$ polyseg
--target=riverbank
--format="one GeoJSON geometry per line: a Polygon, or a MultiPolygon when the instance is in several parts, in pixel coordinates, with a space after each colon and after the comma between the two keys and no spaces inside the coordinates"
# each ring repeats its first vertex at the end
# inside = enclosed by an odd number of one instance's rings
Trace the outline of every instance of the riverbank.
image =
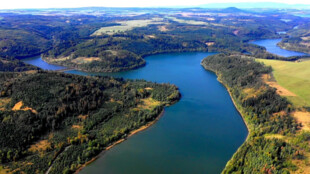
{"type": "MultiPolygon", "coordinates": [[[[152,121],[151,121],[146,124],[135,130],[132,130],[126,137],[119,140],[113,143],[104,149],[100,154],[93,158],[89,161],[84,164],[75,171],[74,174],[77,174],[85,168],[85,167],[93,162],[104,155],[106,152],[115,146],[123,142],[132,136],[141,132],[149,128],[157,122],[164,114],[165,109],[163,109],[159,115],[152,121]]],[[[177,102],[176,100],[175,102],[166,106],[169,106],[177,102]]]]}
{"type": "Polygon", "coordinates": [[[236,172],[249,173],[247,172],[261,173],[263,168],[265,172],[272,171],[281,173],[293,170],[293,167],[288,165],[294,156],[294,147],[280,139],[264,138],[268,134],[281,134],[279,135],[293,134],[298,126],[287,112],[290,106],[288,102],[278,95],[275,90],[263,82],[261,78],[262,75],[271,73],[271,68],[266,67],[250,58],[245,58],[241,55],[230,55],[220,54],[204,59],[202,64],[205,69],[215,72],[218,76],[219,80],[229,91],[232,99],[236,107],[240,113],[248,128],[249,133],[247,139],[239,148],[228,162],[222,173],[226,174],[236,172]],[[274,154],[276,156],[268,156],[268,153],[274,154]],[[281,147],[281,153],[277,152],[281,147]]]}
{"type": "Polygon", "coordinates": [[[247,136],[244,142],[237,150],[232,156],[228,162],[226,164],[225,168],[230,165],[231,161],[234,157],[234,155],[238,153],[243,145],[247,142],[250,137],[251,131],[253,126],[250,126],[250,122],[249,124],[247,120],[246,119],[244,111],[243,113],[243,108],[238,104],[237,104],[236,100],[232,94],[231,92],[231,88],[229,88],[227,84],[226,84],[222,81],[221,76],[218,72],[213,71],[213,70],[208,68],[201,63],[201,67],[202,65],[206,70],[211,72],[217,75],[217,79],[226,89],[229,94],[230,97],[236,109],[239,113],[244,123],[247,128],[248,132],[247,136]]]}
{"type": "Polygon", "coordinates": [[[145,57],[161,54],[170,53],[178,53],[195,52],[199,52],[204,51],[202,52],[207,52],[218,51],[216,50],[210,50],[203,48],[200,48],[196,49],[180,49],[172,50],[154,51],[150,53],[144,54],[140,56],[143,61],[137,64],[138,63],[136,63],[129,67],[117,67],[105,69],[92,68],[88,68],[85,65],[89,64],[96,60],[99,65],[102,60],[98,57],[88,57],[90,58],[84,57],[79,57],[74,59],[68,58],[70,57],[55,58],[45,57],[41,54],[41,59],[45,62],[52,65],[58,66],[62,66],[66,67],[70,69],[74,69],[80,71],[88,73],[92,72],[95,73],[111,73],[127,71],[138,69],[143,67],[147,65],[146,64],[145,57]]]}

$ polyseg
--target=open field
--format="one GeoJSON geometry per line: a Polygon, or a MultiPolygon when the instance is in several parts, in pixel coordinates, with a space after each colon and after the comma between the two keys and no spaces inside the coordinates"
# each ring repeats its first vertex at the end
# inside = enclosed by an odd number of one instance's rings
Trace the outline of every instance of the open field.
{"type": "Polygon", "coordinates": [[[284,96],[295,96],[297,95],[293,93],[285,88],[281,86],[273,79],[272,78],[269,74],[264,74],[262,77],[263,81],[270,86],[277,89],[277,91],[276,91],[279,95],[284,96]]]}
{"type": "Polygon", "coordinates": [[[273,74],[275,78],[275,79],[280,86],[286,89],[296,95],[297,96],[286,96],[296,107],[309,106],[310,106],[310,68],[309,70],[310,65],[310,61],[292,62],[276,60],[257,59],[257,61],[262,62],[266,65],[272,67],[273,69],[273,74]]]}
{"type": "Polygon", "coordinates": [[[152,18],[154,19],[144,20],[134,20],[124,21],[116,22],[120,24],[121,25],[107,27],[103,27],[93,33],[92,35],[98,35],[107,34],[111,35],[118,32],[122,32],[126,31],[131,30],[134,28],[139,27],[143,27],[147,26],[151,24],[164,24],[163,19],[161,18],[152,18]]]}
{"type": "Polygon", "coordinates": [[[37,111],[29,107],[25,107],[22,101],[21,101],[17,103],[16,103],[12,109],[13,111],[24,110],[24,111],[29,110],[35,114],[37,114],[37,111]]]}
{"type": "Polygon", "coordinates": [[[102,60],[98,57],[79,57],[77,58],[72,60],[72,62],[76,63],[77,64],[81,64],[90,63],[94,61],[98,61],[102,60]]]}
{"type": "Polygon", "coordinates": [[[306,131],[310,131],[310,114],[309,112],[297,111],[293,113],[293,115],[296,119],[298,122],[302,123],[303,127],[302,126],[302,130],[306,131]]]}
{"type": "Polygon", "coordinates": [[[174,21],[179,23],[183,23],[193,25],[208,25],[208,23],[206,22],[200,21],[190,20],[186,20],[180,19],[173,17],[166,17],[174,21]]]}

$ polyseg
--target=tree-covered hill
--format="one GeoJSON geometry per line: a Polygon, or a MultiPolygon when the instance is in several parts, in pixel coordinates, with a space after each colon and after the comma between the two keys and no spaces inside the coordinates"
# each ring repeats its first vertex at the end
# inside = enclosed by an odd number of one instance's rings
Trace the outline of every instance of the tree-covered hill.
{"type": "Polygon", "coordinates": [[[32,70],[36,70],[40,69],[36,67],[31,65],[25,64],[24,62],[17,60],[13,60],[0,58],[0,72],[19,72],[32,70]]]}
{"type": "MultiPolygon", "coordinates": [[[[62,15],[35,15],[15,14],[11,13],[5,14],[0,14],[0,57],[13,59],[27,57],[35,55],[42,54],[44,59],[50,63],[62,65],[86,71],[101,72],[121,71],[138,68],[145,65],[144,56],[158,53],[169,52],[200,51],[249,53],[253,55],[259,55],[263,58],[274,58],[281,59],[276,56],[268,54],[264,48],[250,44],[249,41],[259,39],[281,37],[276,32],[290,30],[295,26],[304,23],[310,23],[308,19],[286,14],[260,14],[244,12],[235,14],[224,9],[215,11],[204,9],[183,9],[187,15],[181,14],[174,10],[174,13],[167,15],[160,13],[168,11],[165,9],[157,9],[158,12],[147,14],[140,14],[135,16],[129,15],[112,14],[94,16],[81,14],[67,15],[65,9],[62,15]]],[[[234,11],[235,9],[227,9],[234,11]]]]}
{"type": "Polygon", "coordinates": [[[0,72],[0,169],[6,171],[16,173],[44,173],[50,168],[49,173],[55,173],[72,172],[91,159],[112,143],[125,137],[132,131],[156,119],[162,111],[165,105],[172,104],[178,100],[180,95],[176,87],[172,85],[151,83],[144,81],[132,81],[107,77],[87,77],[57,73],[47,72],[38,70],[27,73],[0,72]]]}

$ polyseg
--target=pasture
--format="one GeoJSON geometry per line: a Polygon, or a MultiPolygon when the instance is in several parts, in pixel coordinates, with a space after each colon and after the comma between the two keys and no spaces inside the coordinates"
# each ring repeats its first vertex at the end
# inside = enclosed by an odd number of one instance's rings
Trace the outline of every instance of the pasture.
{"type": "Polygon", "coordinates": [[[287,61],[273,60],[261,59],[257,59],[257,61],[262,62],[266,65],[272,67],[273,69],[273,74],[276,81],[280,86],[295,94],[296,95],[285,96],[297,107],[310,106],[310,62],[309,60],[292,62],[287,61]]]}

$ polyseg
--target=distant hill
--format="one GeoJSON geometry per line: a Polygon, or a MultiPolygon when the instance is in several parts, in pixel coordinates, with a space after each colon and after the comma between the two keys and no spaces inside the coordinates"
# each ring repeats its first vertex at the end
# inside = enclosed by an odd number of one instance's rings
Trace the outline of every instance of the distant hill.
{"type": "Polygon", "coordinates": [[[215,3],[205,4],[198,7],[207,8],[227,8],[231,7],[242,8],[297,8],[301,9],[301,8],[305,9],[309,9],[310,7],[310,5],[306,4],[288,4],[284,3],[266,2],[245,2],[242,2],[238,3],[215,3]]]}
{"type": "Polygon", "coordinates": [[[235,7],[227,7],[229,8],[222,9],[221,12],[232,13],[238,13],[247,12],[245,11],[235,7]]]}

